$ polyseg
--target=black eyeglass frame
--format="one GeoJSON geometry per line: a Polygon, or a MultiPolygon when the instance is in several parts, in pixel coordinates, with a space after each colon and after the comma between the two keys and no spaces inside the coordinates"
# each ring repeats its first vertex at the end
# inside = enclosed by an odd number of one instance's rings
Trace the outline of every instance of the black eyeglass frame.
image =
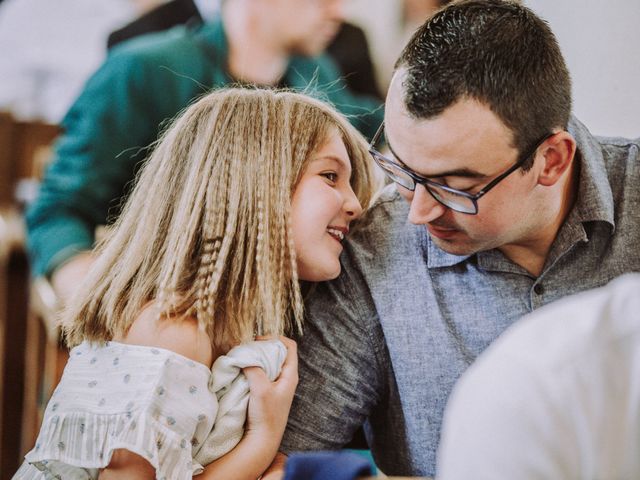
{"type": "Polygon", "coordinates": [[[534,146],[518,159],[518,161],[507,170],[495,178],[479,191],[473,194],[450,187],[421,176],[397,163],[397,162],[382,154],[374,148],[384,130],[384,121],[380,126],[369,144],[368,150],[376,163],[394,182],[411,191],[415,191],[417,184],[423,185],[426,191],[440,204],[457,212],[472,215],[478,214],[478,200],[486,194],[500,182],[523,165],[528,159],[532,157],[543,143],[557,132],[546,133],[539,140],[535,142],[534,146]],[[474,208],[474,212],[463,211],[456,208],[443,202],[430,190],[429,185],[466,198],[472,202],[474,208]],[[409,188],[397,182],[381,164],[377,157],[380,157],[404,173],[413,180],[413,188],[409,188]]]}

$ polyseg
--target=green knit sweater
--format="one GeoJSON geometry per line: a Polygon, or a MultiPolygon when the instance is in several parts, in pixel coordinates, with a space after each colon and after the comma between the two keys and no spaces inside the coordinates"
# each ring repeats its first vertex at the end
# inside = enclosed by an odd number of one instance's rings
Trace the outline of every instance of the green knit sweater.
{"type": "MultiPolygon", "coordinates": [[[[235,82],[226,71],[228,46],[222,24],[219,20],[197,28],[177,27],[165,32],[139,37],[114,48],[101,68],[90,78],[83,92],[62,121],[64,132],[56,144],[54,158],[43,179],[38,198],[27,212],[28,246],[34,275],[47,274],[78,252],[92,248],[95,228],[119,213],[119,207],[135,176],[136,168],[167,122],[197,98],[211,90],[235,82]]],[[[332,103],[365,135],[371,137],[383,116],[382,106],[373,99],[354,95],[348,91],[332,61],[327,56],[291,58],[281,86],[302,91],[332,103]]]]}

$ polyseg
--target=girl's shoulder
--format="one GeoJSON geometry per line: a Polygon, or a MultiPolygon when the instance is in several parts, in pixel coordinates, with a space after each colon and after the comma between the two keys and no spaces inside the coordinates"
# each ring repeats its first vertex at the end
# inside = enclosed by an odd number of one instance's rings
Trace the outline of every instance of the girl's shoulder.
{"type": "Polygon", "coordinates": [[[197,320],[193,317],[188,315],[168,318],[162,317],[156,305],[152,302],[146,306],[132,324],[128,332],[121,338],[114,338],[117,342],[136,345],[162,348],[179,354],[187,358],[205,365],[210,368],[213,362],[212,342],[209,336],[203,329],[199,328],[197,320]]]}

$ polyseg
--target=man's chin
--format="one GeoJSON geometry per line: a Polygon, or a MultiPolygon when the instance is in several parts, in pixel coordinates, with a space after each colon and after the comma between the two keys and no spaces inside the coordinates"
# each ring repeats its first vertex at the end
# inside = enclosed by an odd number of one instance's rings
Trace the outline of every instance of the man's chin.
{"type": "Polygon", "coordinates": [[[466,243],[459,240],[449,240],[441,239],[429,234],[431,241],[439,248],[445,252],[452,255],[461,256],[466,256],[471,255],[477,253],[478,249],[466,243]]]}
{"type": "Polygon", "coordinates": [[[293,50],[295,54],[306,56],[316,56],[322,54],[330,45],[337,35],[338,29],[332,30],[330,31],[318,32],[318,34],[310,38],[300,40],[297,45],[294,45],[293,50]]]}
{"type": "Polygon", "coordinates": [[[315,42],[311,43],[302,45],[298,45],[294,48],[293,52],[294,54],[306,57],[312,57],[317,56],[321,54],[325,51],[328,46],[330,42],[315,42]]]}

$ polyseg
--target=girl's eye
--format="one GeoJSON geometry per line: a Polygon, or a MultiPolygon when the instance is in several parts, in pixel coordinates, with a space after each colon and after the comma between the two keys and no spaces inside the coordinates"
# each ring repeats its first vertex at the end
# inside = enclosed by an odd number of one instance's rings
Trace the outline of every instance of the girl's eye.
{"type": "Polygon", "coordinates": [[[337,181],[338,177],[337,173],[333,172],[325,172],[321,174],[321,175],[326,178],[331,182],[334,183],[337,181]]]}

